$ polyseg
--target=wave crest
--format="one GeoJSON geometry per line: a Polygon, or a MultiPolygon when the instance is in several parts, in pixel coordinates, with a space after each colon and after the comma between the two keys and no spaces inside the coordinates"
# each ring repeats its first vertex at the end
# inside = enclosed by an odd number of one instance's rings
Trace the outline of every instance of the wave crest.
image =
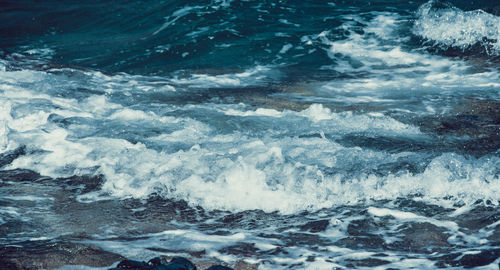
{"type": "Polygon", "coordinates": [[[413,29],[413,33],[433,45],[445,50],[452,48],[458,48],[464,52],[479,47],[489,55],[500,55],[500,17],[486,12],[480,9],[469,11],[464,11],[446,2],[441,1],[431,0],[419,8],[417,12],[417,17],[413,29]]]}

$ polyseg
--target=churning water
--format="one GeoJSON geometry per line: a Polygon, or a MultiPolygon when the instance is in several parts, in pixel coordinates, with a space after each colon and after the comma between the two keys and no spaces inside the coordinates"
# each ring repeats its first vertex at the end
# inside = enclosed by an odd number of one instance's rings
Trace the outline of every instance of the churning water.
{"type": "Polygon", "coordinates": [[[84,243],[140,261],[159,255],[182,255],[218,260],[231,264],[241,261],[258,265],[259,269],[408,268],[424,269],[480,266],[490,270],[500,268],[500,9],[491,2],[476,5],[465,1],[318,1],[92,1],[2,1],[0,13],[0,246],[23,248],[60,242],[84,243]]]}

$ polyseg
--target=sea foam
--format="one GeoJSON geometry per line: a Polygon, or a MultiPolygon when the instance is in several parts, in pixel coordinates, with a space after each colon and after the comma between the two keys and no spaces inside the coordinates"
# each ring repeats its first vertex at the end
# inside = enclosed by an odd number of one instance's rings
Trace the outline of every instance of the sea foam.
{"type": "Polygon", "coordinates": [[[469,49],[474,45],[478,44],[482,46],[488,54],[495,55],[500,55],[500,17],[483,11],[484,10],[463,11],[449,4],[439,8],[435,7],[437,1],[431,0],[419,8],[413,31],[417,35],[445,49],[452,47],[457,47],[464,51],[469,49]]]}

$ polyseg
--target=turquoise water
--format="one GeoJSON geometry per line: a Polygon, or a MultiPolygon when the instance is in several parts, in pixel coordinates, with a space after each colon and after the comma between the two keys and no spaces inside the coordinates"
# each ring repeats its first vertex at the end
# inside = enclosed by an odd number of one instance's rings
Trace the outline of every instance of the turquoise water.
{"type": "Polygon", "coordinates": [[[258,264],[260,269],[407,268],[423,269],[483,266],[487,269],[498,269],[500,253],[499,166],[500,20],[498,7],[492,2],[476,3],[469,1],[337,1],[318,3],[303,1],[44,1],[6,1],[0,9],[0,246],[26,248],[60,242],[91,244],[132,259],[146,260],[159,255],[199,256],[232,264],[241,261],[258,264]]]}

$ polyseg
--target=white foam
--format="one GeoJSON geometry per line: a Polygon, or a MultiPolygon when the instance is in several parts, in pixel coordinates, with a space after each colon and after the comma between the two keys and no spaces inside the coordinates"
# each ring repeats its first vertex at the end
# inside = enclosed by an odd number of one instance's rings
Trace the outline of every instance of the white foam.
{"type": "Polygon", "coordinates": [[[85,108],[90,112],[95,115],[102,115],[110,111],[111,110],[117,109],[121,107],[121,105],[116,104],[109,101],[107,97],[103,95],[94,95],[96,96],[91,96],[80,102],[80,107],[84,107],[85,108]]]}
{"type": "Polygon", "coordinates": [[[36,48],[34,49],[30,49],[25,51],[25,53],[31,55],[31,56],[35,56],[40,58],[51,59],[55,53],[55,52],[53,49],[49,48],[36,48]]]}
{"type": "Polygon", "coordinates": [[[281,112],[273,109],[269,109],[259,108],[254,111],[244,111],[233,109],[229,109],[224,113],[227,115],[247,117],[250,116],[263,116],[279,118],[286,117],[293,117],[300,116],[306,118],[314,123],[327,121],[333,125],[327,125],[330,129],[335,128],[346,132],[353,131],[364,131],[377,129],[378,130],[389,130],[394,132],[412,134],[420,134],[419,128],[405,124],[379,113],[369,113],[356,115],[351,112],[333,113],[330,109],[325,107],[321,104],[312,104],[310,107],[300,112],[296,112],[285,110],[281,112]]]}
{"type": "MultiPolygon", "coordinates": [[[[224,159],[216,163],[225,167],[220,174],[207,178],[204,174],[212,170],[198,170],[199,174],[192,175],[177,183],[174,193],[179,197],[211,209],[228,209],[232,210],[255,209],[261,209],[267,211],[279,210],[285,213],[289,213],[311,208],[316,209],[346,203],[350,204],[369,199],[382,199],[398,197],[404,197],[414,194],[420,194],[428,199],[439,201],[444,197],[451,196],[453,200],[465,201],[471,203],[478,199],[490,198],[498,201],[498,195],[484,191],[499,183],[499,179],[493,178],[488,182],[477,179],[455,179],[451,182],[450,171],[441,166],[428,168],[422,175],[414,175],[389,176],[381,178],[371,175],[346,182],[342,181],[339,176],[333,177],[325,177],[318,169],[298,164],[294,165],[282,163],[284,159],[282,151],[278,148],[272,148],[266,152],[266,145],[252,145],[252,149],[261,149],[235,161],[224,159]],[[477,192],[471,193],[468,187],[456,182],[475,183],[477,192]],[[275,170],[284,176],[282,178],[272,174],[270,170],[275,170]],[[265,168],[258,164],[270,164],[278,165],[265,168]],[[304,169],[304,174],[298,173],[304,169]]],[[[203,165],[196,161],[196,165],[203,165]]]]}
{"type": "Polygon", "coordinates": [[[48,152],[46,154],[38,155],[34,157],[30,156],[23,156],[13,161],[7,168],[27,168],[35,170],[43,175],[54,176],[70,176],[74,174],[75,168],[87,168],[95,166],[95,163],[85,157],[93,150],[88,146],[79,142],[72,142],[66,139],[68,132],[61,128],[48,132],[41,132],[28,134],[22,138],[25,145],[37,145],[37,148],[48,152]]]}
{"type": "Polygon", "coordinates": [[[146,113],[146,112],[139,110],[135,110],[126,108],[115,111],[111,116],[110,114],[109,119],[121,119],[127,121],[136,120],[140,120],[153,119],[157,116],[152,112],[146,113]]]}
{"type": "Polygon", "coordinates": [[[439,227],[443,227],[449,230],[458,231],[459,226],[455,222],[451,221],[441,221],[434,219],[422,216],[420,216],[410,212],[406,212],[398,210],[383,208],[369,207],[367,212],[377,217],[386,216],[391,216],[401,221],[410,222],[416,222],[421,223],[426,222],[435,225],[439,227]]]}
{"type": "Polygon", "coordinates": [[[277,117],[281,117],[283,116],[282,112],[280,112],[274,109],[271,109],[259,108],[254,111],[243,111],[232,109],[228,109],[225,113],[226,115],[239,116],[262,116],[277,117]]]}
{"type": "Polygon", "coordinates": [[[1,197],[9,200],[22,201],[44,201],[48,200],[52,201],[55,199],[51,197],[43,197],[31,195],[6,195],[8,196],[3,196],[1,197]]]}
{"type": "Polygon", "coordinates": [[[370,114],[372,113],[356,115],[351,112],[336,113],[332,113],[329,108],[325,108],[320,104],[314,104],[302,112],[302,114],[314,122],[323,121],[328,121],[335,124],[335,125],[343,130],[360,131],[375,130],[389,130],[393,132],[411,134],[420,134],[419,128],[404,124],[396,120],[389,117],[370,114]]]}
{"type": "Polygon", "coordinates": [[[47,119],[50,114],[46,112],[40,111],[28,115],[27,116],[15,119],[12,119],[9,123],[9,127],[13,130],[20,132],[23,132],[35,129],[40,127],[46,124],[47,123],[47,119]]]}
{"type": "Polygon", "coordinates": [[[214,75],[202,74],[194,74],[187,78],[175,78],[171,80],[174,84],[183,85],[199,88],[200,87],[204,88],[211,87],[241,87],[254,85],[258,85],[269,80],[273,75],[269,67],[261,66],[256,66],[256,67],[246,70],[243,72],[231,74],[214,75]]]}
{"type": "Polygon", "coordinates": [[[400,17],[394,16],[394,14],[388,13],[379,13],[364,29],[365,32],[374,34],[378,37],[388,40],[392,40],[395,36],[393,30],[398,28],[398,23],[400,23],[401,19],[400,17]]]}
{"type": "MultiPolygon", "coordinates": [[[[236,256],[230,256],[218,253],[217,250],[234,244],[238,242],[247,240],[247,234],[243,233],[235,233],[231,235],[207,235],[194,230],[167,230],[162,232],[148,235],[143,235],[143,240],[128,241],[124,242],[118,241],[86,241],[86,243],[97,245],[106,250],[118,253],[130,259],[147,261],[153,257],[166,254],[164,253],[149,251],[154,248],[163,249],[167,246],[174,247],[181,247],[185,251],[194,252],[205,251],[209,257],[217,257],[217,259],[230,263],[237,261],[236,256]]],[[[171,255],[177,255],[179,252],[172,251],[171,255]]]]}
{"type": "MultiPolygon", "coordinates": [[[[0,114],[3,125],[2,150],[9,149],[6,145],[25,145],[28,153],[17,158],[6,167],[31,169],[47,176],[56,177],[91,174],[102,174],[105,180],[101,191],[79,197],[82,201],[97,200],[106,196],[144,198],[155,192],[169,198],[184,200],[193,205],[200,205],[207,209],[240,210],[256,209],[294,213],[304,210],[315,210],[336,205],[365,203],[375,200],[410,196],[414,198],[437,204],[456,203],[472,204],[477,200],[499,201],[499,195],[495,188],[500,182],[494,171],[499,165],[499,158],[492,157],[481,159],[465,158],[459,155],[444,154],[434,159],[422,173],[414,174],[404,171],[382,175],[371,173],[370,168],[397,161],[406,153],[396,154],[356,147],[343,147],[331,139],[354,133],[379,136],[423,136],[417,127],[402,123],[380,113],[335,112],[320,104],[314,104],[302,111],[277,110],[264,108],[249,110],[243,105],[203,104],[179,106],[164,105],[164,110],[138,105],[129,108],[119,104],[102,94],[83,98],[54,98],[49,94],[65,89],[67,77],[54,74],[0,71],[0,85],[7,85],[0,94],[4,101],[0,114]],[[106,138],[101,134],[93,135],[96,129],[91,123],[109,123],[126,131],[132,124],[145,123],[144,127],[162,131],[149,133],[138,142],[127,141],[127,137],[106,138]],[[47,120],[51,113],[65,117],[83,117],[88,124],[65,127],[47,120]],[[233,130],[233,126],[246,124],[249,119],[258,123],[245,130],[233,130]],[[348,170],[361,165],[369,169],[356,172],[348,170]],[[173,112],[184,117],[162,116],[173,112]],[[79,130],[85,131],[86,137],[80,137],[79,130]],[[277,127],[270,132],[269,127],[277,127]],[[36,88],[41,84],[47,87],[36,88]]],[[[143,93],[143,89],[136,87],[144,81],[122,82],[128,75],[107,76],[92,72],[82,77],[99,82],[111,83],[116,91],[143,93]]],[[[222,76],[254,83],[259,73],[258,69],[245,72],[222,76]]],[[[193,80],[187,79],[185,83],[190,84],[193,80]]]]}
{"type": "Polygon", "coordinates": [[[10,120],[12,120],[10,113],[11,109],[11,104],[8,102],[2,102],[0,105],[0,153],[2,153],[12,149],[13,147],[12,143],[9,141],[8,136],[9,132],[9,128],[8,124],[10,120]]]}
{"type": "Polygon", "coordinates": [[[106,267],[93,267],[82,265],[65,265],[58,268],[54,268],[57,270],[104,270],[116,267],[118,263],[118,262],[106,267]]]}
{"type": "Polygon", "coordinates": [[[435,263],[436,262],[431,260],[422,258],[405,258],[405,259],[392,262],[393,263],[383,265],[383,269],[391,268],[400,269],[436,269],[435,263]]]}
{"type": "MultiPolygon", "coordinates": [[[[212,129],[208,126],[198,121],[190,119],[185,119],[182,121],[185,126],[170,133],[166,133],[150,138],[150,140],[158,142],[184,142],[188,141],[195,144],[201,143],[207,140],[207,134],[209,134],[212,129]]],[[[169,123],[175,123],[175,121],[179,121],[179,119],[174,119],[176,120],[169,123]]]]}
{"type": "MultiPolygon", "coordinates": [[[[469,161],[457,156],[444,155],[434,160],[422,174],[402,174],[381,176],[369,175],[349,175],[341,170],[335,175],[325,175],[318,165],[339,169],[361,159],[367,164],[387,161],[392,157],[387,154],[353,148],[345,148],[326,139],[325,134],[320,138],[269,138],[257,139],[236,134],[212,136],[212,128],[198,121],[177,122],[181,125],[179,130],[153,138],[159,143],[180,142],[193,145],[189,150],[180,150],[169,153],[149,149],[142,143],[133,144],[125,140],[95,137],[78,140],[68,138],[68,131],[52,127],[52,132],[40,131],[36,125],[32,128],[37,131],[18,136],[18,140],[32,148],[37,148],[48,152],[40,154],[18,157],[9,168],[29,168],[46,175],[55,177],[89,173],[99,173],[104,175],[106,180],[101,191],[114,196],[143,198],[154,192],[161,192],[164,196],[185,200],[194,205],[201,205],[208,209],[220,209],[235,210],[258,209],[291,213],[307,209],[316,209],[342,204],[354,204],[373,199],[384,199],[417,195],[424,199],[439,202],[448,196],[450,201],[473,202],[478,199],[499,200],[494,188],[500,181],[489,171],[500,163],[496,157],[488,160],[469,161]]],[[[379,115],[368,115],[336,114],[318,104],[300,112],[280,112],[274,111],[254,114],[258,117],[278,117],[283,120],[304,117],[326,129],[334,124],[340,124],[342,132],[349,130],[385,129],[395,131],[408,129],[406,125],[379,115]]],[[[125,112],[126,122],[154,118],[152,114],[125,110],[118,108],[112,119],[123,119],[121,113],[125,112]]],[[[247,117],[244,112],[240,117],[247,117]]]]}
{"type": "MultiPolygon", "coordinates": [[[[417,50],[406,50],[399,45],[408,37],[400,36],[397,32],[409,18],[393,13],[381,13],[368,22],[360,17],[354,17],[340,27],[349,32],[349,37],[342,40],[328,40],[328,33],[323,32],[315,36],[307,36],[302,38],[303,42],[317,40],[326,45],[330,46],[329,55],[335,62],[334,67],[329,67],[341,73],[352,74],[363,74],[358,78],[332,81],[319,87],[318,92],[324,95],[332,96],[332,92],[339,93],[367,93],[372,95],[377,92],[388,91],[439,91],[453,89],[460,89],[460,91],[476,91],[482,89],[491,89],[500,86],[500,74],[494,70],[485,70],[481,72],[472,73],[468,64],[460,60],[446,58],[435,55],[430,55],[417,50]],[[352,21],[367,24],[362,34],[355,31],[356,27],[352,21]],[[339,57],[340,54],[347,57],[339,57]]],[[[441,22],[446,20],[442,18],[436,18],[431,14],[425,15],[442,23],[441,28],[435,29],[432,25],[426,26],[421,35],[434,33],[436,38],[444,36],[441,32],[446,32],[451,28],[457,31],[466,31],[460,28],[461,24],[456,21],[441,22]]],[[[417,21],[416,32],[428,20],[423,17],[417,21]]],[[[500,25],[495,20],[494,26],[489,28],[495,28],[500,25]]],[[[428,9],[429,3],[420,9],[428,9]]],[[[487,14],[488,18],[495,15],[487,14]]],[[[455,32],[450,35],[459,35],[455,32]]],[[[471,15],[471,20],[476,17],[471,15]]]]}
{"type": "Polygon", "coordinates": [[[453,46],[465,50],[477,43],[483,44],[489,54],[500,54],[500,17],[485,12],[481,10],[467,11],[463,11],[450,5],[446,8],[434,8],[436,0],[431,0],[420,7],[417,13],[418,18],[415,22],[413,32],[419,36],[446,48],[453,46]]]}
{"type": "Polygon", "coordinates": [[[337,41],[332,43],[331,53],[341,53],[347,55],[351,55],[368,65],[384,64],[389,67],[400,65],[411,65],[416,63],[418,59],[418,55],[417,55],[402,51],[400,47],[395,47],[385,48],[379,44],[374,40],[369,40],[363,41],[358,39],[361,37],[354,37],[345,41],[337,41]]]}

